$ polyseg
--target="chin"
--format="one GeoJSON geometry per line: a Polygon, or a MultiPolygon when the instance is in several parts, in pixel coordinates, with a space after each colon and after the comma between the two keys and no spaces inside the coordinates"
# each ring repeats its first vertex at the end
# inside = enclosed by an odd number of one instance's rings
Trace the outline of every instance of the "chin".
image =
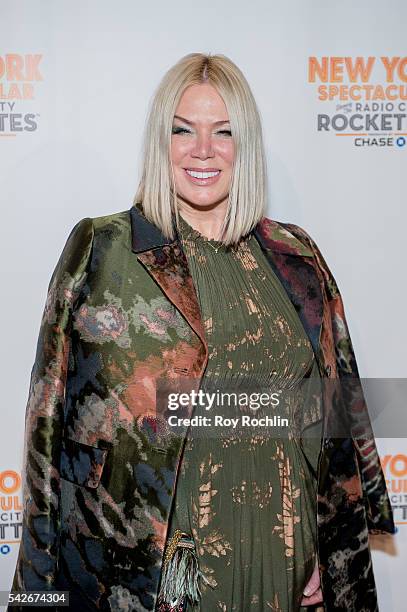
{"type": "Polygon", "coordinates": [[[188,204],[191,205],[201,207],[209,207],[214,205],[223,201],[227,198],[227,194],[223,196],[221,193],[219,196],[205,197],[197,197],[193,195],[188,196],[187,194],[179,194],[178,197],[188,204]]]}
{"type": "Polygon", "coordinates": [[[182,199],[188,203],[205,206],[209,206],[218,202],[218,203],[222,201],[228,197],[228,191],[224,191],[216,190],[218,191],[203,190],[202,188],[199,190],[184,189],[177,190],[178,196],[182,199]]]}

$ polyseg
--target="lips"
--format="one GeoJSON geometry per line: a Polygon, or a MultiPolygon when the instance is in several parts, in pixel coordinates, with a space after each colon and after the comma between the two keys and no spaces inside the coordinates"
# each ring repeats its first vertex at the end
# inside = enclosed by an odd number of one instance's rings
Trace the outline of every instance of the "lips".
{"type": "Polygon", "coordinates": [[[203,186],[210,185],[216,182],[221,174],[221,170],[216,168],[204,168],[206,169],[198,168],[185,168],[184,170],[186,175],[190,181],[196,184],[203,186]]]}
{"type": "Polygon", "coordinates": [[[186,167],[185,170],[189,170],[199,172],[216,172],[221,170],[219,168],[211,167],[204,167],[206,168],[198,167],[186,167]]]}
{"type": "Polygon", "coordinates": [[[203,179],[212,178],[210,177],[216,176],[220,173],[220,169],[209,169],[201,170],[189,168],[186,169],[186,171],[189,176],[192,176],[196,178],[203,179]]]}

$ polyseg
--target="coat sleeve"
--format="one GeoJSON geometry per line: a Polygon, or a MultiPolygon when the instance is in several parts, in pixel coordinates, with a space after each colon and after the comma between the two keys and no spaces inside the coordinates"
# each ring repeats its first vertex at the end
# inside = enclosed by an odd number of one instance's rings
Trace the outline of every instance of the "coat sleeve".
{"type": "Polygon", "coordinates": [[[395,529],[392,510],[371,424],[357,365],[345,313],[343,301],[336,281],[316,243],[304,229],[298,226],[285,224],[288,229],[312,249],[324,279],[325,289],[329,305],[332,324],[332,331],[335,348],[338,377],[342,379],[342,387],[359,469],[366,509],[367,521],[369,533],[395,533],[395,529]]]}
{"type": "Polygon", "coordinates": [[[25,418],[25,428],[23,470],[23,521],[21,541],[12,588],[13,591],[30,590],[53,590],[58,562],[59,536],[60,484],[59,466],[68,358],[70,345],[70,328],[75,302],[86,279],[93,239],[93,219],[85,218],[78,222],[71,231],[50,280],[41,322],[34,364],[32,369],[25,418]]]}

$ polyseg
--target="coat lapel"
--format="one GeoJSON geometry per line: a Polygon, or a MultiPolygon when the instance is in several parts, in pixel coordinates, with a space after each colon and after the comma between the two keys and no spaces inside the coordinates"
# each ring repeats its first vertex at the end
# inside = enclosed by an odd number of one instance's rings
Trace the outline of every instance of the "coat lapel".
{"type": "Polygon", "coordinates": [[[273,220],[263,217],[262,221],[258,224],[254,232],[257,239],[260,243],[272,268],[282,284],[294,306],[313,347],[315,355],[319,358],[321,346],[320,342],[324,310],[324,296],[320,278],[316,270],[316,261],[313,251],[286,229],[284,225],[273,220]]]}
{"type": "Polygon", "coordinates": [[[204,329],[196,293],[186,257],[178,241],[166,238],[158,228],[146,219],[142,212],[140,205],[131,207],[132,249],[138,259],[158,284],[169,299],[185,318],[207,348],[204,329]]]}
{"type": "MultiPolygon", "coordinates": [[[[272,268],[285,289],[295,308],[314,349],[315,355],[319,356],[321,331],[323,316],[323,294],[320,280],[315,268],[316,264],[313,251],[286,229],[284,225],[268,218],[264,217],[254,230],[255,237],[259,241],[272,268]]],[[[164,236],[160,230],[144,216],[140,202],[130,208],[132,237],[132,250],[169,299],[181,313],[197,334],[207,349],[207,344],[197,297],[185,255],[177,239],[172,240],[164,236]]]]}

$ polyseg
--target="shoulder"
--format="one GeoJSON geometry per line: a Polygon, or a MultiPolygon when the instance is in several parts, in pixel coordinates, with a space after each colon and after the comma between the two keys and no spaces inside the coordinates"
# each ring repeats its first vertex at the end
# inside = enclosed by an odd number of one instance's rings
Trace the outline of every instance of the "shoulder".
{"type": "Polygon", "coordinates": [[[338,286],[331,270],[317,243],[307,230],[297,224],[278,221],[267,217],[263,217],[262,221],[268,229],[277,228],[281,232],[287,232],[313,253],[313,260],[317,267],[322,274],[328,290],[329,295],[332,297],[338,296],[339,292],[338,286]]]}
{"type": "Polygon", "coordinates": [[[84,217],[77,221],[70,231],[67,242],[79,246],[91,243],[100,236],[106,235],[115,238],[130,228],[130,219],[129,210],[115,212],[110,214],[93,217],[84,217]]]}
{"type": "Polygon", "coordinates": [[[111,230],[115,227],[130,227],[130,216],[128,208],[127,210],[118,212],[114,212],[107,215],[98,216],[91,219],[93,227],[96,232],[111,230]]]}
{"type": "Polygon", "coordinates": [[[259,225],[263,228],[268,230],[275,229],[284,229],[296,235],[301,235],[310,238],[309,234],[300,226],[293,223],[288,222],[284,222],[267,216],[263,216],[260,221],[259,225]]]}
{"type": "Polygon", "coordinates": [[[261,223],[262,226],[269,231],[276,229],[281,232],[290,234],[302,243],[305,247],[310,248],[317,259],[323,258],[320,250],[316,242],[307,230],[296,224],[288,222],[284,222],[267,217],[263,217],[261,223]]]}
{"type": "Polygon", "coordinates": [[[100,237],[106,236],[109,240],[118,238],[127,231],[129,231],[130,225],[129,211],[127,210],[106,215],[94,217],[86,217],[82,218],[75,223],[69,233],[64,246],[60,259],[60,264],[68,265],[72,260],[76,260],[80,257],[89,257],[94,243],[100,237]]]}
{"type": "Polygon", "coordinates": [[[307,231],[302,227],[296,224],[288,222],[284,222],[266,217],[265,216],[263,220],[268,227],[277,226],[283,230],[287,231],[293,235],[298,239],[306,246],[316,246],[315,242],[307,231]]]}
{"type": "Polygon", "coordinates": [[[258,226],[257,231],[266,247],[277,251],[289,254],[300,255],[310,257],[315,257],[314,247],[316,247],[315,243],[304,229],[297,225],[280,221],[263,216],[258,226]]]}

